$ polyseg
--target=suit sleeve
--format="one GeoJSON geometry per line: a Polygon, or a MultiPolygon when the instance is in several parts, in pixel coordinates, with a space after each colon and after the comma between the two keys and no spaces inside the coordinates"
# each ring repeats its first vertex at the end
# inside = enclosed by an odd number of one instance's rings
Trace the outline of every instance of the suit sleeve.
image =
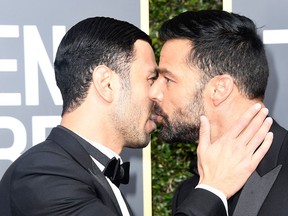
{"type": "Polygon", "coordinates": [[[174,195],[172,202],[172,215],[175,216],[227,216],[225,207],[222,201],[218,196],[211,192],[207,190],[200,188],[195,189],[195,186],[199,183],[199,179],[197,175],[195,175],[190,178],[182,182],[177,189],[174,195]]]}
{"type": "Polygon", "coordinates": [[[221,199],[217,196],[211,192],[208,191],[204,189],[196,188],[198,189],[192,189],[192,191],[190,192],[186,198],[179,206],[175,207],[175,213],[173,213],[173,216],[226,216],[226,212],[225,207],[221,199]]]}

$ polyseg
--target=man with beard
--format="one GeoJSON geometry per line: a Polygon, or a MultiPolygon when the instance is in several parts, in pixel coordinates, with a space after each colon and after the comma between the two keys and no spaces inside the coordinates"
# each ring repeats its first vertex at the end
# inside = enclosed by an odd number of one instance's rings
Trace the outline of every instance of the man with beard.
{"type": "MultiPolygon", "coordinates": [[[[159,71],[159,76],[150,90],[150,98],[155,101],[155,118],[162,123],[161,137],[167,142],[179,142],[192,143],[198,141],[201,114],[207,116],[211,125],[211,143],[218,139],[230,129],[234,121],[240,117],[246,109],[253,104],[260,103],[262,107],[265,107],[263,100],[268,78],[269,71],[263,43],[257,34],[255,24],[246,17],[223,11],[209,11],[187,12],[183,13],[164,23],[159,32],[160,37],[164,43],[160,54],[159,71]]],[[[220,184],[211,185],[223,192],[228,200],[229,215],[242,216],[252,216],[256,215],[265,216],[277,215],[278,216],[287,215],[288,197],[288,186],[287,182],[288,174],[287,158],[288,152],[288,132],[274,121],[271,130],[274,135],[274,140],[270,149],[255,171],[248,180],[243,189],[234,195],[225,192],[221,187],[229,187],[231,182],[224,181],[220,184]]],[[[193,177],[183,182],[177,190],[173,200],[173,214],[184,211],[180,207],[187,202],[187,197],[191,194],[190,187],[206,187],[202,171],[195,169],[193,177]]],[[[223,157],[231,158],[231,163],[226,165],[233,167],[232,157],[237,157],[232,151],[223,157]]],[[[198,146],[197,153],[201,152],[202,147],[198,146]]],[[[225,148],[231,148],[229,142],[225,148]]],[[[205,202],[196,203],[205,206],[205,202]]],[[[199,215],[207,215],[204,213],[199,211],[199,215]]],[[[254,156],[251,152],[246,157],[254,156]]],[[[197,155],[201,158],[208,155],[197,155]]],[[[238,176],[243,175],[239,171],[238,176]]]]}
{"type": "MultiPolygon", "coordinates": [[[[149,97],[149,90],[157,76],[155,59],[149,36],[132,24],[106,17],[95,17],[83,20],[72,27],[66,34],[59,45],[54,65],[57,85],[61,92],[63,100],[62,120],[59,126],[53,128],[46,140],[23,153],[8,169],[1,180],[0,187],[0,215],[6,216],[15,215],[37,215],[54,216],[59,215],[110,216],[123,215],[128,216],[133,214],[119,188],[120,183],[129,183],[129,173],[124,172],[130,165],[122,162],[120,155],[123,148],[144,148],[150,141],[150,133],[156,126],[151,113],[153,103],[149,97]]],[[[254,145],[250,145],[254,151],[265,137],[270,127],[269,121],[262,124],[267,114],[260,111],[260,107],[252,107],[244,116],[244,120],[239,122],[231,131],[232,137],[214,142],[212,149],[227,143],[231,144],[241,142],[243,150],[247,149],[246,144],[254,136],[254,145]],[[247,124],[251,131],[245,131],[247,124]],[[254,133],[259,129],[261,133],[254,133]]],[[[272,137],[268,133],[265,146],[258,149],[254,161],[247,157],[246,163],[237,163],[228,173],[224,179],[229,179],[235,183],[232,188],[242,186],[268,149],[271,143],[272,137]],[[236,169],[245,170],[245,174],[238,180],[233,175],[236,169]]],[[[204,119],[202,140],[199,145],[210,149],[210,131],[207,123],[204,119]]],[[[201,159],[203,167],[203,173],[207,174],[207,167],[213,169],[215,163],[207,163],[201,159]]],[[[208,207],[219,213],[218,207],[212,204],[208,207]]],[[[203,192],[190,197],[204,197],[203,192]]],[[[226,187],[232,194],[234,189],[226,187]]],[[[188,209],[198,209],[191,205],[188,209]]],[[[241,150],[238,155],[243,155],[241,150]]],[[[223,176],[222,171],[218,175],[223,176]]],[[[223,166],[227,167],[224,161],[223,166]]]]}

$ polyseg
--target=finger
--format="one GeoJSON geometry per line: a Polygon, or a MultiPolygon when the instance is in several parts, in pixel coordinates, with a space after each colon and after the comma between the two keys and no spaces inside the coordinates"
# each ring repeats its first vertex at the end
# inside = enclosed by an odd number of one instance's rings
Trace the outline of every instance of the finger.
{"type": "Polygon", "coordinates": [[[228,133],[234,138],[238,137],[241,132],[245,129],[250,122],[260,110],[261,108],[261,104],[257,103],[256,103],[247,110],[243,115],[243,116],[236,121],[234,125],[229,131],[228,133]]]}
{"type": "Polygon", "coordinates": [[[252,169],[256,169],[256,168],[265,155],[268,151],[272,143],[273,139],[273,133],[271,132],[269,132],[266,136],[262,144],[252,156],[252,169]]]}
{"type": "Polygon", "coordinates": [[[197,152],[203,149],[203,150],[208,148],[207,147],[211,144],[210,135],[210,124],[206,116],[200,116],[200,123],[199,138],[199,142],[197,150],[197,152]]]}
{"type": "Polygon", "coordinates": [[[262,143],[270,129],[273,122],[272,118],[271,117],[267,117],[261,126],[261,127],[257,132],[255,135],[250,141],[247,146],[247,148],[249,151],[251,155],[252,155],[259,146],[262,143]]]}
{"type": "MultiPolygon", "coordinates": [[[[238,138],[240,139],[238,140],[245,144],[249,143],[252,138],[255,137],[255,136],[262,126],[265,121],[265,119],[268,114],[268,109],[266,108],[262,108],[257,114],[251,121],[247,127],[241,132],[238,138]]],[[[264,138],[266,136],[263,136],[263,140],[264,138]]],[[[268,132],[267,130],[266,134],[268,132]]]]}

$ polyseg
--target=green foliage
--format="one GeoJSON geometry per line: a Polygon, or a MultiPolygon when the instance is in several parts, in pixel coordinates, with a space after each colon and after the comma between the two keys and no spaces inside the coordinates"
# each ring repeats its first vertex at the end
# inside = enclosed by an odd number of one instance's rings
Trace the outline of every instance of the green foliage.
{"type": "Polygon", "coordinates": [[[158,133],[157,131],[153,134],[153,138],[151,143],[152,157],[152,176],[153,210],[153,215],[164,215],[171,215],[171,201],[176,188],[178,184],[189,176],[191,176],[189,170],[191,163],[195,157],[196,144],[176,144],[170,145],[163,142],[158,138],[158,133]]]}
{"type": "MultiPolygon", "coordinates": [[[[181,181],[188,178],[191,174],[189,171],[192,164],[196,157],[195,150],[196,152],[196,144],[176,144],[170,145],[163,142],[158,138],[158,130],[152,136],[153,138],[151,143],[152,161],[152,190],[153,216],[171,216],[171,201],[175,190],[181,181]]],[[[183,12],[190,10],[194,11],[204,9],[222,9],[222,0],[166,0],[149,0],[150,33],[155,51],[157,61],[158,60],[162,44],[158,39],[158,30],[163,22],[183,12]]]]}

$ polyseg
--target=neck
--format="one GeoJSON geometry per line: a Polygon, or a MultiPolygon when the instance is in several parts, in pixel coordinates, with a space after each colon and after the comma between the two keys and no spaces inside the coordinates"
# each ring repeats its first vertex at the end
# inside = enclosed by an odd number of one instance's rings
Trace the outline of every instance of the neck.
{"type": "Polygon", "coordinates": [[[99,112],[93,112],[98,114],[93,116],[90,111],[84,110],[80,107],[73,111],[69,113],[64,114],[60,124],[65,127],[84,138],[100,144],[108,148],[117,154],[120,155],[124,145],[124,142],[121,142],[121,140],[109,123],[109,120],[101,118],[101,116],[107,116],[107,114],[103,114],[101,110],[106,110],[104,109],[99,109],[99,112]]]}
{"type": "Polygon", "coordinates": [[[213,113],[211,113],[208,117],[210,122],[211,128],[211,139],[212,143],[214,142],[231,128],[235,125],[235,123],[252,105],[258,102],[259,103],[260,102],[264,108],[264,104],[258,100],[254,100],[242,99],[244,98],[237,100],[239,99],[232,100],[226,103],[227,104],[222,104],[218,107],[214,107],[213,113]]]}

